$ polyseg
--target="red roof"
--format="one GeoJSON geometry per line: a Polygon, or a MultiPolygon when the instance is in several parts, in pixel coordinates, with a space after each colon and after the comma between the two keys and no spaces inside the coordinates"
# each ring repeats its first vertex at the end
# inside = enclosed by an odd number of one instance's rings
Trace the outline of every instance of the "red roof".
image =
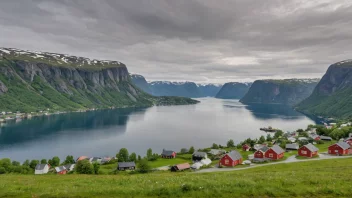
{"type": "Polygon", "coordinates": [[[78,161],[83,160],[89,158],[86,156],[81,156],[75,161],[78,161]]]}
{"type": "Polygon", "coordinates": [[[175,165],[176,166],[178,170],[182,170],[189,169],[191,167],[189,163],[185,163],[181,164],[175,165]]]}

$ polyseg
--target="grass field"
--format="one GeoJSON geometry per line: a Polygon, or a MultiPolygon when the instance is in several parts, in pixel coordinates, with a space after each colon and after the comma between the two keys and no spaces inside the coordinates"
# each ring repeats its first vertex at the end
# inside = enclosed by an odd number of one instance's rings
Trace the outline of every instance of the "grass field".
{"type": "Polygon", "coordinates": [[[190,173],[177,173],[163,172],[140,175],[142,174],[130,175],[123,174],[113,175],[43,175],[39,176],[31,175],[4,175],[0,176],[0,197],[350,197],[350,190],[352,186],[352,170],[351,168],[352,158],[340,159],[303,162],[288,164],[279,164],[265,167],[261,167],[245,170],[231,172],[198,174],[190,173]]]}

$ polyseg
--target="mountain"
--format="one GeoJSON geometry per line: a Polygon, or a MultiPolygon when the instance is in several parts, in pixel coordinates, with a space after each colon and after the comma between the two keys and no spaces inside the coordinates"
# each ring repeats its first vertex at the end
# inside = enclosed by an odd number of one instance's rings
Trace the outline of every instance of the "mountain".
{"type": "Polygon", "coordinates": [[[248,91],[246,95],[239,101],[245,104],[255,103],[272,104],[281,104],[288,105],[292,106],[297,104],[309,96],[313,91],[319,80],[317,79],[284,79],[282,80],[258,80],[254,82],[248,91]]]}
{"type": "Polygon", "coordinates": [[[126,66],[122,63],[117,61],[97,60],[91,60],[86,58],[54,53],[38,52],[27,51],[10,48],[0,48],[0,111],[17,111],[28,112],[49,109],[55,111],[67,111],[91,108],[128,107],[145,107],[155,105],[184,104],[192,104],[197,103],[197,101],[185,98],[173,97],[154,97],[140,90],[132,83],[126,66]]]}
{"type": "Polygon", "coordinates": [[[228,99],[241,99],[248,91],[252,83],[246,83],[232,82],[228,82],[230,83],[225,83],[216,95],[215,97],[217,98],[228,99]]]}
{"type": "Polygon", "coordinates": [[[154,81],[149,83],[149,85],[152,91],[152,95],[157,96],[172,96],[191,97],[195,98],[199,97],[202,97],[202,94],[196,83],[192,82],[179,82],[159,81],[154,81]]]}
{"type": "Polygon", "coordinates": [[[141,89],[146,92],[155,96],[171,96],[190,97],[194,98],[205,97],[214,97],[218,92],[221,89],[222,85],[218,84],[202,83],[204,84],[197,84],[193,82],[182,82],[160,81],[152,81],[148,83],[145,78],[141,75],[135,74],[131,74],[131,79],[134,84],[141,89]]]}
{"type": "Polygon", "coordinates": [[[310,114],[321,116],[343,118],[352,118],[352,60],[346,60],[331,65],[310,96],[299,104],[296,109],[305,113],[310,114]]]}
{"type": "Polygon", "coordinates": [[[221,84],[209,84],[206,83],[202,84],[197,84],[199,89],[200,89],[200,90],[202,97],[215,97],[218,92],[219,92],[223,85],[221,84]]]}
{"type": "Polygon", "coordinates": [[[131,74],[131,79],[134,84],[139,88],[145,92],[151,94],[152,94],[152,91],[148,83],[144,77],[144,76],[136,74],[131,74]]]}

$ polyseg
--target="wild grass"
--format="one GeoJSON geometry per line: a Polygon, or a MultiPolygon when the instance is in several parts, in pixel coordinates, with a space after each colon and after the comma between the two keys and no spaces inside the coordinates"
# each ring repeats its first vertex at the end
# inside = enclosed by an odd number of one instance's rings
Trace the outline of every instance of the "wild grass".
{"type": "Polygon", "coordinates": [[[110,175],[16,175],[6,175],[0,176],[0,197],[350,197],[350,190],[352,186],[352,170],[350,166],[352,159],[336,159],[293,163],[291,164],[276,164],[271,166],[252,168],[253,169],[235,171],[231,172],[198,174],[186,172],[182,173],[160,172],[148,174],[140,174],[128,175],[124,174],[110,175]]]}

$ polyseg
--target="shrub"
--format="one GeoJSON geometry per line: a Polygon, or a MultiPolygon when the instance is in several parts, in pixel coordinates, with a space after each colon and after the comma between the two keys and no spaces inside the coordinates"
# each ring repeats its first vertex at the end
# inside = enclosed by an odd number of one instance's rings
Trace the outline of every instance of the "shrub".
{"type": "Polygon", "coordinates": [[[100,164],[96,162],[92,164],[94,165],[93,166],[94,174],[99,174],[100,164]]]}
{"type": "Polygon", "coordinates": [[[80,174],[92,174],[94,172],[94,168],[92,164],[87,160],[82,160],[78,161],[75,167],[75,171],[80,174]]]}
{"type": "Polygon", "coordinates": [[[317,140],[316,143],[319,144],[324,144],[324,141],[322,140],[317,140]]]}
{"type": "Polygon", "coordinates": [[[212,145],[212,149],[218,149],[219,147],[217,144],[213,143],[212,145]]]}
{"type": "Polygon", "coordinates": [[[42,159],[40,163],[43,164],[47,164],[47,160],[46,159],[42,159]]]}
{"type": "Polygon", "coordinates": [[[151,171],[151,168],[148,161],[146,159],[142,159],[144,160],[139,161],[138,166],[138,171],[141,173],[147,173],[151,171]]]}
{"type": "Polygon", "coordinates": [[[195,151],[194,147],[192,145],[189,150],[189,154],[193,154],[195,151]]]}
{"type": "Polygon", "coordinates": [[[34,168],[38,165],[36,164],[39,164],[39,161],[37,160],[32,160],[30,163],[29,167],[33,169],[36,169],[34,168]]]}
{"type": "Polygon", "coordinates": [[[0,174],[5,174],[6,173],[6,169],[4,167],[0,167],[0,174]]]}

